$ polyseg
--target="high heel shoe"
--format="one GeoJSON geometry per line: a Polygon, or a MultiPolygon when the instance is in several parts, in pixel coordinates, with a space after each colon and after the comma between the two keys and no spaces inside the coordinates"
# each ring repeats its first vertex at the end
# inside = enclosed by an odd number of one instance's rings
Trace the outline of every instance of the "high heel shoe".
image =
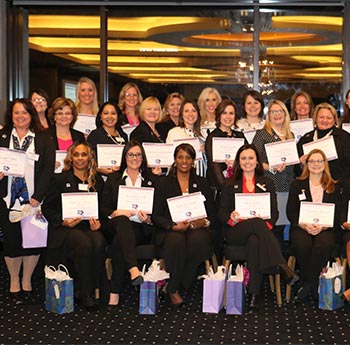
{"type": "Polygon", "coordinates": [[[143,277],[140,275],[135,278],[131,280],[131,284],[134,286],[136,286],[141,285],[144,281],[143,277]]]}
{"type": "Polygon", "coordinates": [[[180,307],[184,306],[184,301],[178,292],[174,292],[176,293],[170,293],[168,294],[171,305],[175,308],[182,308],[180,307]]]}
{"type": "Polygon", "coordinates": [[[249,309],[250,309],[254,311],[258,310],[259,306],[259,296],[255,294],[252,294],[250,298],[249,304],[248,305],[249,309]]]}
{"type": "Polygon", "coordinates": [[[279,270],[282,277],[287,283],[288,285],[292,286],[300,279],[298,275],[286,264],[280,264],[279,266],[279,270]]]}

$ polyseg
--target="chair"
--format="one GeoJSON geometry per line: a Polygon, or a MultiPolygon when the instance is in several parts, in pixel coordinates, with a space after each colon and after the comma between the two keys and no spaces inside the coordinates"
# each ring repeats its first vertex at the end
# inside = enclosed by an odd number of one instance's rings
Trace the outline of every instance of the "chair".
{"type": "MultiPolygon", "coordinates": [[[[223,263],[227,272],[231,261],[236,261],[245,262],[247,255],[245,246],[224,245],[224,261],[223,263]]],[[[276,301],[278,306],[282,306],[282,299],[280,283],[280,273],[273,275],[269,275],[270,288],[273,293],[276,292],[276,301]]]]}

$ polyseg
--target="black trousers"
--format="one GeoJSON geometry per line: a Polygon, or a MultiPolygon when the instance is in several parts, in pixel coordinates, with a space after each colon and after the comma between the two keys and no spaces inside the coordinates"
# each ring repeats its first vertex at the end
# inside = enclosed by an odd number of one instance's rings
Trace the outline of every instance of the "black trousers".
{"type": "Polygon", "coordinates": [[[225,226],[225,233],[226,243],[229,245],[246,246],[247,257],[246,260],[248,269],[250,273],[250,279],[247,292],[259,295],[261,291],[262,279],[264,273],[277,273],[277,266],[286,262],[281,251],[280,244],[276,237],[267,226],[264,220],[258,218],[248,219],[237,224],[233,227],[225,226]]]}
{"type": "Polygon", "coordinates": [[[317,288],[319,279],[319,275],[323,267],[326,266],[327,262],[331,257],[333,251],[336,245],[336,235],[334,231],[328,230],[320,232],[319,234],[314,236],[309,234],[304,230],[297,226],[291,228],[290,236],[291,242],[295,249],[297,262],[300,269],[301,280],[304,284],[306,283],[312,286],[312,288],[317,288]]]}
{"type": "Polygon", "coordinates": [[[152,239],[153,227],[145,224],[130,221],[128,217],[124,216],[119,216],[114,218],[109,222],[108,231],[108,236],[111,240],[111,245],[112,267],[113,270],[111,282],[111,293],[122,293],[125,275],[125,270],[137,266],[138,264],[136,253],[136,246],[138,245],[150,243],[152,239]]]}
{"type": "Polygon", "coordinates": [[[198,266],[205,260],[210,258],[213,253],[212,235],[210,230],[206,229],[188,229],[186,232],[172,231],[167,232],[161,244],[163,256],[165,262],[166,270],[170,275],[167,290],[170,293],[174,293],[179,289],[181,285],[186,289],[189,288],[196,277],[198,266]]]}

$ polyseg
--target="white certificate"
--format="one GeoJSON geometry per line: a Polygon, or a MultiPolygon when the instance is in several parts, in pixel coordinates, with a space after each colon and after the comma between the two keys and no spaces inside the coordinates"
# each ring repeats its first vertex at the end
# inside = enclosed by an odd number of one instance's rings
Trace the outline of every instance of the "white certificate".
{"type": "Polygon", "coordinates": [[[350,220],[350,201],[349,199],[348,206],[347,221],[349,224],[350,220]]]}
{"type": "Polygon", "coordinates": [[[321,203],[305,202],[301,202],[300,205],[299,224],[303,223],[306,224],[315,224],[319,225],[323,227],[333,227],[334,219],[335,208],[335,204],[331,203],[321,203]]]}
{"type": "Polygon", "coordinates": [[[55,173],[61,173],[64,166],[64,159],[66,158],[67,152],[64,150],[56,150],[55,157],[55,161],[60,163],[60,166],[55,169],[54,172],[55,173]]]}
{"type": "Polygon", "coordinates": [[[239,218],[246,219],[258,217],[264,219],[271,219],[270,193],[235,193],[235,209],[239,214],[239,218]]]}
{"type": "Polygon", "coordinates": [[[291,139],[287,140],[270,143],[265,144],[265,149],[269,164],[272,167],[280,165],[284,162],[287,166],[299,163],[299,158],[295,139],[291,139]]]}
{"type": "Polygon", "coordinates": [[[225,160],[234,160],[237,152],[239,148],[243,145],[244,145],[244,138],[225,138],[213,137],[212,140],[212,146],[213,162],[225,162],[225,160]]]}
{"type": "Polygon", "coordinates": [[[120,166],[122,157],[122,152],[124,148],[124,145],[106,144],[97,144],[97,155],[98,167],[101,168],[110,168],[114,166],[120,166]]]}
{"type": "Polygon", "coordinates": [[[350,132],[350,123],[343,123],[342,125],[342,129],[348,132],[349,134],[350,132]]]}
{"type": "Polygon", "coordinates": [[[96,125],[95,120],[96,122],[96,117],[93,115],[78,114],[77,120],[74,125],[74,129],[80,131],[86,135],[89,135],[92,130],[96,129],[96,125]]]}
{"type": "Polygon", "coordinates": [[[146,154],[148,166],[151,167],[170,167],[174,161],[173,156],[174,149],[173,144],[157,143],[142,143],[143,146],[146,154]]]}
{"type": "Polygon", "coordinates": [[[184,221],[192,221],[198,219],[206,218],[207,216],[206,210],[204,205],[205,199],[204,195],[200,192],[199,192],[189,194],[175,197],[167,199],[167,201],[172,220],[172,221],[176,223],[184,221]]]}
{"type": "Polygon", "coordinates": [[[26,160],[26,152],[24,151],[8,149],[9,148],[0,148],[0,171],[4,173],[5,176],[13,176],[22,177],[24,176],[26,160]]]}
{"type": "Polygon", "coordinates": [[[88,219],[92,217],[98,219],[98,199],[97,192],[83,192],[79,193],[61,193],[62,207],[62,219],[70,219],[80,217],[83,219],[88,219]]]}
{"type": "Polygon", "coordinates": [[[290,124],[291,131],[292,131],[295,137],[296,142],[298,142],[301,137],[305,134],[313,130],[314,128],[313,124],[313,120],[310,118],[306,118],[308,119],[295,120],[291,121],[290,124]]]}
{"type": "Polygon", "coordinates": [[[137,127],[137,125],[133,125],[127,124],[122,126],[122,130],[127,134],[128,138],[129,141],[130,139],[130,135],[133,130],[137,127]]]}
{"type": "MultiPolygon", "coordinates": [[[[174,153],[175,148],[180,145],[180,144],[185,143],[189,144],[193,146],[196,152],[196,160],[201,160],[203,159],[202,154],[200,148],[200,142],[198,138],[188,138],[186,139],[175,139],[173,142],[173,151],[174,153]]],[[[173,153],[172,155],[173,158],[173,153]]]]}
{"type": "Polygon", "coordinates": [[[319,149],[323,151],[328,161],[338,159],[338,157],[335,145],[333,136],[329,136],[329,137],[324,138],[304,144],[303,147],[303,151],[305,155],[309,153],[311,150],[315,149],[319,149]]]}
{"type": "Polygon", "coordinates": [[[245,137],[249,144],[251,144],[255,136],[256,132],[256,130],[247,130],[249,131],[244,131],[243,133],[245,137]]]}
{"type": "Polygon", "coordinates": [[[153,207],[154,189],[153,187],[129,187],[120,185],[119,188],[117,207],[117,209],[125,210],[138,211],[143,211],[148,214],[152,214],[153,207]]]}

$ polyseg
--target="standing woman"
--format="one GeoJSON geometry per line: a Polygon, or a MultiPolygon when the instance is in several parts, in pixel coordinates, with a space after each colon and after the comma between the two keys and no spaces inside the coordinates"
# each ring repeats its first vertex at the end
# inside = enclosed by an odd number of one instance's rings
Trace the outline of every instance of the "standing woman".
{"type": "Polygon", "coordinates": [[[257,309],[261,292],[263,274],[280,273],[287,283],[293,285],[299,278],[286,264],[286,263],[277,240],[271,231],[278,217],[277,203],[274,185],[270,178],[265,177],[258,151],[254,145],[250,144],[246,144],[239,149],[236,155],[235,162],[235,173],[229,184],[224,187],[222,193],[219,211],[219,218],[224,225],[224,235],[227,244],[232,245],[245,246],[247,254],[247,264],[250,274],[248,289],[250,295],[249,306],[252,309],[257,309]],[[239,213],[236,209],[235,199],[235,195],[240,193],[270,193],[270,200],[271,218],[267,220],[258,217],[247,219],[242,219],[239,213]]]}
{"type": "Polygon", "coordinates": [[[147,97],[142,103],[139,109],[141,121],[139,125],[131,132],[130,136],[130,140],[135,140],[142,144],[144,142],[157,143],[161,143],[160,135],[156,128],[156,124],[158,121],[160,116],[161,106],[158,99],[155,97],[147,97]]]}
{"type": "Polygon", "coordinates": [[[305,134],[298,142],[297,147],[301,163],[305,165],[306,159],[306,155],[303,154],[303,145],[305,144],[322,138],[333,137],[338,158],[333,160],[329,161],[329,168],[333,179],[339,179],[341,178],[350,179],[350,135],[344,130],[337,127],[338,123],[338,116],[334,107],[327,103],[320,103],[314,109],[313,114],[313,118],[315,129],[305,134]]]}
{"type": "Polygon", "coordinates": [[[182,144],[176,147],[174,154],[174,162],[168,175],[161,178],[155,196],[154,211],[152,217],[153,221],[158,228],[155,238],[156,244],[162,248],[163,257],[165,261],[166,271],[170,273],[170,278],[167,288],[167,292],[173,305],[178,307],[183,304],[183,299],[180,294],[180,288],[189,289],[196,276],[198,266],[206,259],[210,258],[213,252],[212,235],[210,228],[210,224],[214,219],[214,205],[209,187],[206,180],[196,175],[193,166],[196,154],[194,148],[188,144],[182,144]],[[200,219],[189,222],[185,221],[177,223],[173,223],[167,203],[167,199],[173,197],[190,194],[196,192],[200,192],[204,195],[207,218],[200,219]]]}
{"type": "Polygon", "coordinates": [[[49,98],[47,94],[44,90],[40,89],[33,89],[31,93],[30,98],[36,110],[41,124],[44,129],[48,128],[50,126],[50,122],[48,116],[49,98]]]}
{"type": "Polygon", "coordinates": [[[120,92],[118,105],[122,112],[122,116],[120,118],[120,125],[127,125],[125,124],[134,125],[138,125],[140,122],[139,114],[139,110],[140,106],[143,101],[142,95],[138,87],[135,83],[129,82],[123,86],[120,92]]]}
{"type": "Polygon", "coordinates": [[[112,265],[113,271],[111,281],[111,290],[109,302],[109,306],[116,306],[119,302],[119,295],[123,290],[124,284],[125,270],[129,270],[130,276],[131,284],[135,286],[141,284],[143,280],[137,264],[136,247],[138,245],[150,243],[153,237],[153,228],[150,216],[142,210],[136,211],[117,209],[119,186],[138,187],[156,187],[157,176],[153,175],[148,167],[144,149],[141,144],[135,141],[130,141],[124,148],[122,155],[122,161],[119,171],[109,175],[104,189],[102,207],[101,213],[106,223],[106,229],[107,237],[111,243],[112,253],[112,265]]]}
{"type": "Polygon", "coordinates": [[[349,89],[346,94],[344,103],[344,107],[343,118],[342,123],[350,123],[350,89],[349,89]]]}
{"type": "Polygon", "coordinates": [[[205,152],[204,148],[205,140],[201,135],[200,127],[201,119],[199,108],[195,101],[188,100],[184,100],[182,104],[180,109],[180,113],[179,126],[174,128],[169,131],[167,136],[166,143],[173,143],[177,139],[198,138],[199,142],[200,142],[203,159],[198,162],[196,168],[198,175],[205,177],[206,175],[206,159],[205,152]]]}
{"type": "Polygon", "coordinates": [[[296,257],[300,271],[302,284],[297,295],[297,299],[301,301],[305,301],[311,293],[316,299],[318,295],[317,291],[320,272],[330,258],[333,249],[336,245],[336,229],[339,227],[343,204],[343,191],[340,183],[334,180],[331,175],[325,154],[320,149],[314,149],[306,156],[305,163],[301,176],[292,183],[290,190],[287,206],[287,216],[291,223],[290,234],[291,243],[295,247],[296,253],[296,257]],[[316,224],[305,224],[299,223],[300,203],[303,201],[322,203],[331,203],[335,204],[334,228],[326,228],[316,224]]]}
{"type": "Polygon", "coordinates": [[[84,142],[83,143],[75,142],[68,150],[65,160],[65,165],[61,174],[55,174],[48,194],[44,201],[43,207],[43,212],[49,223],[48,254],[48,263],[55,265],[62,263],[72,262],[77,276],[78,287],[80,304],[88,310],[93,311],[97,309],[94,296],[95,288],[100,287],[105,287],[107,283],[105,269],[105,255],[106,243],[102,234],[100,221],[94,217],[83,221],[81,217],[72,218],[63,220],[61,197],[62,193],[91,192],[97,192],[100,206],[104,183],[101,177],[96,171],[96,162],[94,152],[88,143],[84,142]]]}
{"type": "Polygon", "coordinates": [[[237,138],[244,139],[244,143],[247,143],[243,133],[231,129],[236,127],[237,117],[236,118],[237,111],[237,107],[235,103],[229,99],[225,99],[220,103],[216,109],[216,128],[208,136],[205,143],[205,149],[208,161],[207,177],[210,185],[216,187],[219,191],[224,186],[225,180],[233,176],[234,171],[233,166],[234,160],[228,160],[224,163],[213,162],[213,137],[226,138],[237,138]]]}
{"type": "Polygon", "coordinates": [[[98,106],[97,91],[95,83],[91,79],[86,77],[81,77],[77,84],[76,93],[76,106],[78,114],[91,115],[95,116],[98,111],[98,106]]]}
{"type": "Polygon", "coordinates": [[[181,94],[175,92],[168,95],[164,104],[163,111],[163,116],[160,121],[155,125],[160,135],[162,141],[165,142],[169,130],[179,125],[180,108],[184,98],[181,94]]]}
{"type": "Polygon", "coordinates": [[[290,113],[291,120],[299,120],[304,119],[311,118],[313,109],[313,103],[312,99],[310,95],[304,91],[299,91],[294,93],[291,99],[291,115],[290,113]]]}
{"type": "Polygon", "coordinates": [[[22,238],[20,222],[13,223],[9,222],[9,210],[21,210],[24,204],[28,204],[32,207],[38,207],[46,195],[54,169],[55,151],[49,133],[42,130],[37,113],[30,99],[21,98],[12,102],[6,115],[4,128],[0,132],[0,147],[25,151],[31,154],[27,156],[24,177],[7,177],[0,171],[0,225],[4,231],[4,257],[10,276],[10,292],[15,303],[21,303],[20,291],[30,294],[32,290],[31,277],[39,259],[41,250],[37,248],[27,249],[22,249],[22,238]],[[22,279],[20,282],[20,273],[22,267],[22,279]]]}
{"type": "Polygon", "coordinates": [[[201,120],[201,136],[205,139],[210,132],[215,129],[215,112],[216,108],[222,99],[217,89],[209,87],[204,88],[198,98],[198,102],[197,103],[200,110],[201,120]]]}

